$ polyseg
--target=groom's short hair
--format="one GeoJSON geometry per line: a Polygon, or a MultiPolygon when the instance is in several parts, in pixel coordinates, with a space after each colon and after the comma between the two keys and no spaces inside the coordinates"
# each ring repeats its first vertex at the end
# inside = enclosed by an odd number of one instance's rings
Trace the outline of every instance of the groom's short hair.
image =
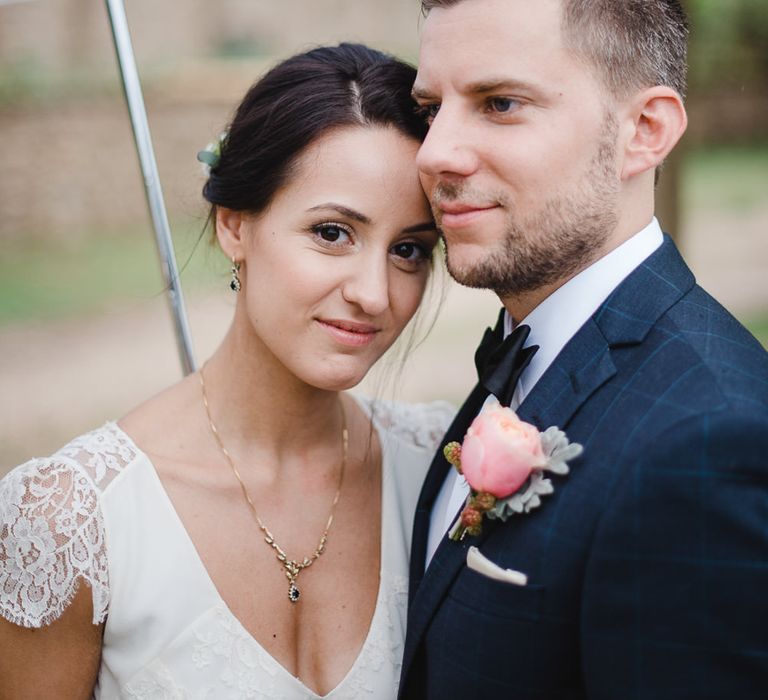
{"type": "MultiPolygon", "coordinates": [[[[614,96],[623,97],[637,89],[659,85],[671,87],[684,97],[686,90],[688,21],[679,0],[560,0],[563,9],[562,22],[564,40],[571,51],[597,70],[598,76],[605,86],[614,96]]],[[[435,8],[447,8],[470,0],[420,0],[425,15],[435,8]]]]}

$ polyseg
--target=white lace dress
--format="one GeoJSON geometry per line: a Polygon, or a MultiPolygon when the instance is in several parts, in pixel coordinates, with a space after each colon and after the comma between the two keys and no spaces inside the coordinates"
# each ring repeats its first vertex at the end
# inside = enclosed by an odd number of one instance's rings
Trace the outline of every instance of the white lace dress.
{"type": "MultiPolygon", "coordinates": [[[[250,636],[221,599],[170,501],[151,462],[115,423],[108,424],[73,441],[48,458],[30,460],[0,480],[0,615],[15,624],[35,628],[58,619],[83,581],[92,591],[94,623],[106,622],[96,698],[209,699],[261,698],[295,700],[319,697],[281,666],[250,636]]],[[[416,405],[376,402],[372,417],[383,448],[381,569],[378,595],[368,635],[354,664],[341,682],[324,697],[336,700],[393,699],[396,695],[405,631],[409,549],[413,514],[421,483],[435,449],[454,412],[447,403],[416,405]]],[[[362,407],[370,413],[372,404],[361,400],[362,407]]]]}

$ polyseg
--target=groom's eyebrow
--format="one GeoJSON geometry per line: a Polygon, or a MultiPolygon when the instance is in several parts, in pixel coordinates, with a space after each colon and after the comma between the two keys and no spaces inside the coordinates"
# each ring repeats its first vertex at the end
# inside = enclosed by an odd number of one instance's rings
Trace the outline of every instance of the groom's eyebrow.
{"type": "Polygon", "coordinates": [[[367,225],[371,223],[370,218],[363,214],[355,210],[340,204],[330,202],[314,206],[307,210],[308,212],[312,212],[320,210],[332,210],[342,215],[360,222],[367,225]]]}
{"type": "MultiPolygon", "coordinates": [[[[476,94],[480,95],[490,93],[517,92],[525,92],[529,93],[538,92],[542,90],[529,82],[500,77],[491,77],[466,84],[459,91],[466,94],[476,94]]],[[[422,100],[426,101],[435,99],[435,95],[426,88],[418,85],[414,85],[410,94],[414,100],[422,100]]]]}
{"type": "Polygon", "coordinates": [[[431,99],[435,96],[425,88],[423,88],[417,85],[414,85],[411,91],[411,97],[415,100],[426,100],[431,99]]]}
{"type": "Polygon", "coordinates": [[[528,82],[513,79],[503,78],[491,78],[485,79],[467,84],[464,89],[465,92],[472,94],[498,93],[511,92],[539,92],[535,85],[528,82]]]}

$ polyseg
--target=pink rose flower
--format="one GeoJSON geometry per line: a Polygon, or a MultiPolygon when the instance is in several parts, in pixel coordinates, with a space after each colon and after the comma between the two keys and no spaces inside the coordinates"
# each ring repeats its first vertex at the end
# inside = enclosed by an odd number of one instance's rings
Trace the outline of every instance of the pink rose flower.
{"type": "Polygon", "coordinates": [[[542,448],[540,434],[536,427],[520,420],[515,412],[496,403],[491,403],[476,417],[468,430],[461,448],[461,470],[473,491],[489,493],[500,499],[506,498],[518,490],[530,475],[533,469],[544,467],[547,461],[542,448]]]}

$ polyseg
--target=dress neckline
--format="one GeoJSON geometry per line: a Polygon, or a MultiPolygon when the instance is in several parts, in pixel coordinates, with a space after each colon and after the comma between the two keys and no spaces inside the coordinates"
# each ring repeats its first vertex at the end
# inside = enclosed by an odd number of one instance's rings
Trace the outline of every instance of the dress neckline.
{"type": "Polygon", "coordinates": [[[363,643],[350,667],[338,683],[324,695],[320,695],[287,670],[248,630],[238,617],[234,614],[220,593],[168,493],[151,458],[140,448],[129,434],[119,426],[118,421],[111,421],[106,425],[126,440],[139,458],[143,459],[149,467],[151,474],[173,523],[193,556],[195,567],[204,581],[213,600],[236,625],[244,636],[255,646],[258,651],[268,657],[288,680],[298,686],[300,691],[307,694],[314,700],[328,700],[347,683],[365,657],[373,641],[376,620],[383,613],[385,578],[385,553],[387,549],[387,529],[383,521],[387,511],[395,494],[391,493],[390,479],[385,465],[388,459],[389,447],[383,436],[383,430],[370,407],[360,398],[350,394],[352,398],[370,420],[379,440],[381,452],[381,508],[382,520],[379,539],[380,555],[379,581],[374,608],[363,643]]]}

